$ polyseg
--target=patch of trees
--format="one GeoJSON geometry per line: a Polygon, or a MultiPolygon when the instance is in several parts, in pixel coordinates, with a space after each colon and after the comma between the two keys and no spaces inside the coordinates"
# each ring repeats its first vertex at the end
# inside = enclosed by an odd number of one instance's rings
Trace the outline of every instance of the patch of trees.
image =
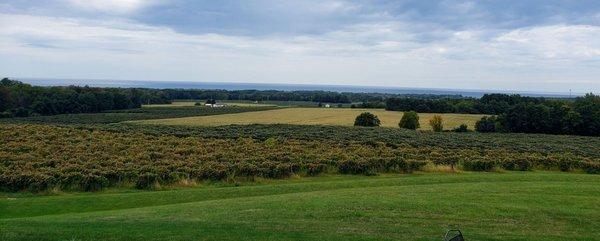
{"type": "Polygon", "coordinates": [[[379,126],[380,126],[380,122],[379,118],[375,115],[371,113],[367,112],[364,112],[357,116],[354,123],[354,126],[374,127],[379,126]]]}
{"type": "Polygon", "coordinates": [[[139,108],[141,104],[148,103],[159,104],[166,103],[170,103],[170,99],[162,92],[158,90],[130,88],[97,88],[73,86],[59,87],[49,87],[33,86],[17,81],[6,78],[0,80],[0,115],[3,117],[24,117],[34,115],[49,115],[79,113],[93,113],[111,110],[117,110],[139,108]]]}
{"type": "Polygon", "coordinates": [[[513,106],[523,103],[540,104],[551,102],[557,102],[566,103],[570,100],[556,100],[558,99],[549,100],[539,97],[526,97],[518,95],[498,94],[485,94],[482,98],[478,99],[474,98],[448,98],[428,99],[406,98],[388,98],[386,101],[386,109],[396,111],[414,111],[422,113],[454,113],[477,114],[487,114],[496,115],[504,113],[513,106]]]}
{"type": "Polygon", "coordinates": [[[378,109],[382,109],[386,107],[386,105],[384,101],[365,101],[367,102],[356,103],[358,104],[353,104],[349,107],[354,108],[365,108],[378,109]]]}
{"type": "Polygon", "coordinates": [[[509,107],[502,113],[496,117],[485,117],[476,124],[476,130],[483,132],[509,132],[532,133],[561,134],[570,134],[596,136],[600,136],[600,97],[592,94],[576,98],[573,102],[555,101],[532,102],[518,103],[509,107]]]}
{"type": "Polygon", "coordinates": [[[507,132],[586,135],[595,136],[600,136],[600,96],[590,94],[573,99],[551,99],[532,97],[525,97],[518,95],[496,94],[487,94],[479,99],[426,99],[404,98],[389,98],[386,102],[386,110],[440,113],[462,113],[495,115],[497,117],[485,117],[478,124],[476,129],[481,132],[507,132]]]}
{"type": "Polygon", "coordinates": [[[419,117],[417,113],[413,111],[409,111],[404,113],[399,123],[399,127],[402,128],[414,130],[420,128],[419,117]]]}

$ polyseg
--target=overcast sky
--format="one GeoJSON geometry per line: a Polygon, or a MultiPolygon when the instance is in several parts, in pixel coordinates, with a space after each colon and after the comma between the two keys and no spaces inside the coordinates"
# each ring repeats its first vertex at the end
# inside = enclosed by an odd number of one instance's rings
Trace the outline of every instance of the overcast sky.
{"type": "Polygon", "coordinates": [[[216,82],[324,84],[383,86],[567,92],[600,92],[600,2],[569,0],[430,1],[426,0],[364,1],[326,0],[241,0],[237,1],[193,0],[0,0],[0,75],[13,77],[111,79],[216,82]]]}

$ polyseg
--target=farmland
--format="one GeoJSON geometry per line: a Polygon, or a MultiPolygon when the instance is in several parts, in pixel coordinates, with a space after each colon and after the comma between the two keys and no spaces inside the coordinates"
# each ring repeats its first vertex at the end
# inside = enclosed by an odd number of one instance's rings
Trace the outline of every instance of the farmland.
{"type": "Polygon", "coordinates": [[[155,191],[134,192],[122,190],[94,193],[46,196],[34,196],[11,194],[0,195],[0,239],[8,241],[19,240],[440,240],[447,226],[459,226],[468,240],[599,240],[600,210],[596,207],[600,199],[600,176],[594,175],[535,172],[511,172],[507,173],[481,173],[384,175],[373,177],[347,176],[325,176],[277,181],[258,181],[251,185],[211,185],[155,191]]]}
{"type": "MultiPolygon", "coordinates": [[[[208,181],[225,181],[252,180],[256,178],[288,178],[292,176],[314,176],[325,173],[376,175],[380,173],[408,173],[425,170],[441,170],[453,173],[460,170],[481,171],[512,170],[528,171],[535,170],[555,170],[600,173],[599,143],[597,138],[584,138],[567,143],[559,137],[555,143],[542,140],[538,147],[530,140],[509,139],[507,146],[481,147],[484,142],[469,142],[461,146],[460,140],[445,139],[454,136],[424,136],[422,142],[389,142],[357,139],[339,140],[333,135],[312,140],[286,139],[279,138],[272,131],[265,140],[257,140],[251,137],[225,138],[186,137],[170,134],[150,135],[127,129],[112,131],[97,130],[93,128],[59,127],[47,125],[2,125],[0,129],[0,159],[4,161],[0,166],[0,189],[7,191],[27,190],[36,192],[50,190],[96,191],[111,187],[133,187],[141,189],[151,189],[164,185],[175,185],[208,181]],[[522,145],[533,149],[520,149],[515,140],[522,145]]],[[[235,132],[233,128],[227,132],[235,132]]]]}
{"type": "Polygon", "coordinates": [[[187,106],[180,104],[170,105],[158,105],[151,107],[113,111],[109,111],[98,113],[70,114],[65,114],[45,116],[38,116],[15,118],[0,119],[0,123],[26,123],[49,124],[104,124],[135,120],[144,120],[183,117],[237,113],[249,111],[256,111],[273,109],[275,107],[260,106],[262,107],[239,107],[235,106],[222,108],[198,107],[194,106],[187,106]]]}
{"type": "MultiPolygon", "coordinates": [[[[144,121],[138,123],[149,124],[180,125],[195,126],[213,126],[235,124],[286,124],[309,125],[334,125],[349,126],[353,125],[355,117],[363,112],[370,112],[378,116],[383,127],[397,127],[399,121],[402,116],[402,112],[388,111],[377,109],[360,109],[338,108],[286,108],[266,111],[214,116],[179,118],[144,121]]],[[[454,128],[464,123],[472,129],[476,121],[480,120],[483,115],[457,114],[441,114],[444,120],[445,128],[450,129],[454,128]]],[[[430,129],[428,122],[434,114],[426,113],[419,114],[421,128],[426,130],[430,129]]]]}
{"type": "MultiPolygon", "coordinates": [[[[350,240],[439,240],[448,226],[459,226],[468,240],[552,240],[600,240],[597,234],[600,212],[596,206],[600,199],[600,139],[596,137],[514,133],[430,132],[428,122],[433,114],[419,113],[421,130],[400,129],[397,124],[403,113],[378,109],[327,108],[299,108],[296,102],[275,106],[242,101],[220,108],[193,106],[193,102],[147,105],[140,108],[90,113],[0,119],[0,240],[350,240]],[[355,116],[366,111],[376,114],[382,121],[382,127],[352,127],[355,116]]],[[[481,115],[455,114],[442,114],[446,131],[465,122],[471,129],[481,115]]]]}

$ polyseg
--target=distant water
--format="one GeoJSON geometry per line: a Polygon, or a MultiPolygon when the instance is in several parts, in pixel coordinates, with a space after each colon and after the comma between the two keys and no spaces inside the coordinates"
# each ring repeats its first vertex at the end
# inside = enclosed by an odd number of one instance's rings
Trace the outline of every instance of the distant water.
{"type": "MultiPolygon", "coordinates": [[[[368,86],[336,85],[317,85],[295,84],[276,84],[254,83],[205,82],[187,82],[165,81],[122,80],[104,80],[84,79],[80,80],[68,79],[30,78],[13,78],[26,83],[39,86],[63,86],[72,85],[98,87],[148,88],[165,89],[213,89],[236,90],[274,90],[287,91],[310,90],[316,90],[342,92],[367,93],[411,94],[457,95],[461,95],[467,97],[474,97],[478,98],[487,93],[499,93],[520,94],[524,96],[545,97],[570,97],[569,93],[530,92],[514,91],[480,90],[445,89],[427,88],[380,87],[368,86]]],[[[582,95],[574,92],[572,96],[577,96],[582,95]]]]}

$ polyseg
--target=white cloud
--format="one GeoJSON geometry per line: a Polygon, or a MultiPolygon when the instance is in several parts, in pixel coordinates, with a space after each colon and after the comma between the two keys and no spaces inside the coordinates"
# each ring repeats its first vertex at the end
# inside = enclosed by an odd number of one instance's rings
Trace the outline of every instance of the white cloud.
{"type": "Polygon", "coordinates": [[[575,60],[596,59],[600,58],[600,27],[587,25],[555,25],[551,26],[546,26],[531,28],[514,30],[499,36],[496,40],[497,44],[507,51],[511,51],[521,55],[528,55],[535,58],[542,58],[575,60]]]}
{"type": "Polygon", "coordinates": [[[599,80],[593,78],[600,75],[600,26],[566,25],[546,26],[509,31],[490,38],[491,32],[483,30],[466,30],[455,32],[441,29],[437,35],[446,37],[421,43],[413,26],[399,22],[388,22],[354,25],[321,35],[251,37],[216,34],[182,34],[168,28],[151,26],[125,21],[97,21],[24,15],[0,14],[0,71],[11,76],[170,80],[225,81],[351,84],[420,87],[526,89],[534,83],[547,90],[558,90],[566,86],[581,86],[581,91],[589,91],[590,85],[600,86],[599,80]],[[45,66],[42,68],[30,68],[30,66],[45,66]]]}
{"type": "Polygon", "coordinates": [[[69,3],[77,7],[85,10],[105,12],[115,14],[126,14],[134,12],[144,8],[150,6],[158,4],[162,2],[161,0],[65,0],[69,3]]]}

